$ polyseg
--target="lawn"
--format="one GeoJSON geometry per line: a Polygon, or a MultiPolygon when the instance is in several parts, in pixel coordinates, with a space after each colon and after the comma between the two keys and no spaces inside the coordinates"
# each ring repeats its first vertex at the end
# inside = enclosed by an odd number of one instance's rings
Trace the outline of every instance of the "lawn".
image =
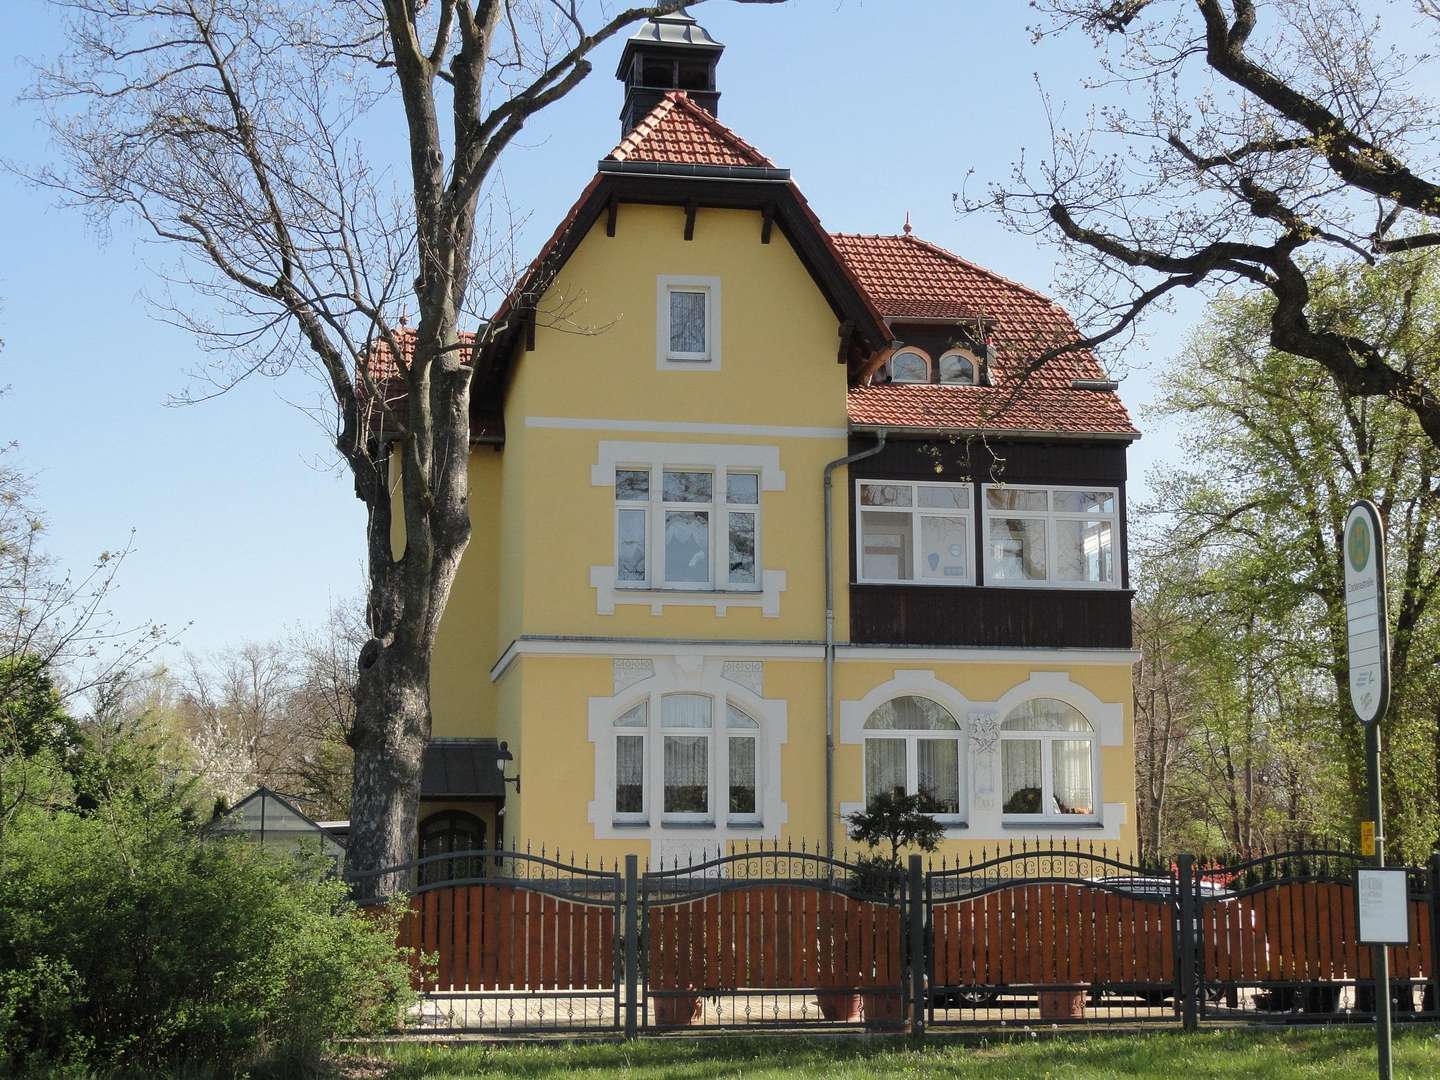
{"type": "MultiPolygon", "coordinates": [[[[623,1043],[427,1046],[418,1044],[391,1046],[345,1060],[343,1072],[359,1080],[463,1080],[474,1077],[511,1077],[559,1080],[620,1076],[644,1080],[709,1080],[720,1077],[743,1077],[747,1080],[815,1076],[833,1080],[867,1080],[872,1077],[1051,1078],[1094,1080],[1122,1077],[1198,1080],[1202,1078],[1361,1078],[1375,1075],[1375,1043],[1371,1029],[1355,1027],[1096,1036],[1036,1037],[984,1044],[962,1043],[933,1036],[922,1050],[911,1049],[904,1041],[849,1038],[676,1038],[623,1043]]],[[[1440,1077],[1440,1026],[1403,1027],[1396,1035],[1396,1076],[1440,1077]]]]}

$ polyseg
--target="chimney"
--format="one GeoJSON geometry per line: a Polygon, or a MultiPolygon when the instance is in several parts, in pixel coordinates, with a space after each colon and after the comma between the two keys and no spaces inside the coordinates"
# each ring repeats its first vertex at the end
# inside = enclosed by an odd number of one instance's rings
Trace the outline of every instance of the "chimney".
{"type": "Polygon", "coordinates": [[[724,48],[683,9],[674,13],[650,18],[626,42],[616,75],[625,85],[625,96],[621,114],[622,138],[657,105],[667,92],[683,89],[693,101],[714,115],[717,111],[719,93],[717,89],[715,70],[724,48]]]}

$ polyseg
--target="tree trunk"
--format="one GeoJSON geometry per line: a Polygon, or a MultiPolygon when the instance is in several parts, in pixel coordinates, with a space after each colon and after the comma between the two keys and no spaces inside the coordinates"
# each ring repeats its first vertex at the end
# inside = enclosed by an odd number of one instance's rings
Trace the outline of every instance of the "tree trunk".
{"type": "Polygon", "coordinates": [[[418,839],[417,815],[423,753],[429,739],[431,724],[429,689],[429,650],[411,650],[412,656],[396,655],[402,650],[395,646],[363,654],[356,692],[356,716],[353,739],[354,759],[351,812],[352,827],[347,860],[365,876],[353,881],[356,897],[366,899],[393,895],[411,886],[410,872],[377,873],[385,868],[401,866],[413,860],[418,839]]]}

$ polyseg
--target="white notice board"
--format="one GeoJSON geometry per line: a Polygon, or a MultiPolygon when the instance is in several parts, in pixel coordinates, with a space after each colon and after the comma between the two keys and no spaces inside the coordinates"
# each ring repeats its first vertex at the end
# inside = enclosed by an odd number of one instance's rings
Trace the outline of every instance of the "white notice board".
{"type": "Polygon", "coordinates": [[[1409,943],[1407,872],[1402,869],[1358,869],[1357,892],[1359,939],[1362,944],[1402,945],[1409,943]]]}

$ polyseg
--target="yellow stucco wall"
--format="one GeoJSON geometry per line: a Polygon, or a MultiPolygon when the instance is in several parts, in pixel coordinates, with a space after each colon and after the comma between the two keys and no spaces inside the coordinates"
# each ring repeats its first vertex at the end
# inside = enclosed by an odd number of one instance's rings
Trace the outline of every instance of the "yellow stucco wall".
{"type": "MultiPolygon", "coordinates": [[[[758,213],[700,209],[693,242],[684,241],[682,209],[624,205],[612,239],[601,222],[584,238],[543,302],[534,352],[520,352],[505,404],[506,444],[502,453],[480,446],[470,456],[473,537],[441,628],[432,682],[436,735],[493,736],[510,742],[523,792],[509,795],[503,828],[507,840],[606,858],[654,854],[649,834],[600,839],[588,808],[597,795],[593,718],[615,691],[613,659],[649,656],[644,641],[685,642],[698,657],[719,655],[720,642],[809,642],[811,653],[781,658],[771,646],[757,645],[752,659],[763,661],[763,696],[787,720],[787,738],[778,755],[786,821],[768,821],[757,834],[816,843],[825,833],[823,670],[815,645],[823,636],[821,476],[825,463],[846,453],[845,368],[836,362],[837,319],[779,229],[762,246],[758,213]],[[591,478],[606,441],[766,448],[784,475],[784,489],[762,491],[759,569],[783,570],[787,579],[772,617],[756,607],[618,605],[604,613],[590,571],[614,562],[614,488],[591,478]],[[656,370],[657,275],[711,276],[721,279],[721,362],[719,371],[656,370]],[[497,682],[488,674],[510,645],[521,639],[587,638],[592,652],[514,657],[497,682]],[[699,430],[685,425],[744,425],[747,430],[699,430]]],[[[1122,719],[1123,742],[1100,748],[1101,802],[1124,805],[1123,824],[1110,821],[1103,833],[1072,827],[1054,835],[1128,850],[1134,845],[1134,775],[1130,669],[1125,663],[956,660],[944,652],[900,661],[845,657],[836,666],[836,813],[863,798],[863,747],[839,738],[841,708],[896,680],[898,672],[930,672],[972,703],[996,702],[1039,672],[1058,673],[1122,719]]],[[[843,470],[836,475],[833,548],[837,639],[847,640],[849,483],[843,470]]],[[[1029,833],[994,829],[945,841],[947,854],[963,854],[1029,833]]]]}

